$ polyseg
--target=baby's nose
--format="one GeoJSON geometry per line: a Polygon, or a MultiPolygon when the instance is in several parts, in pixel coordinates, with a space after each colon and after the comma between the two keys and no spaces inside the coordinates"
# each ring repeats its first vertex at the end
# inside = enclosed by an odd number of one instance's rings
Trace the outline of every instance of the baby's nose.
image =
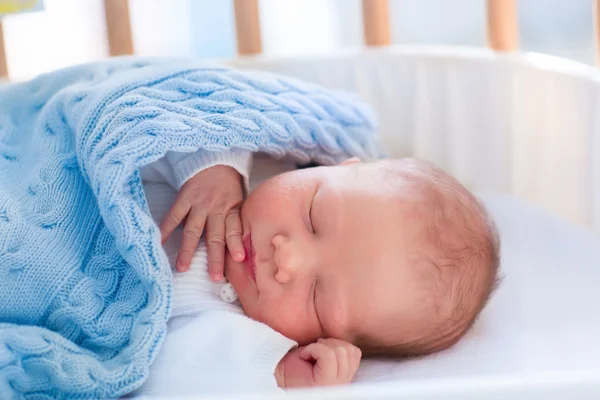
{"type": "Polygon", "coordinates": [[[286,283],[293,279],[297,272],[300,266],[301,258],[299,255],[295,245],[287,238],[281,235],[278,235],[273,238],[272,243],[275,249],[274,256],[274,262],[277,270],[275,274],[275,279],[281,283],[286,283]]]}

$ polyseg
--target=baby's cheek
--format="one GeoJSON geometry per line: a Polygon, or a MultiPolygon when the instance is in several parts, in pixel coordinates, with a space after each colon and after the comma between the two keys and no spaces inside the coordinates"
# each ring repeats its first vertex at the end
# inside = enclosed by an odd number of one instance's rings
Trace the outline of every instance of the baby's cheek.
{"type": "Polygon", "coordinates": [[[249,293],[245,293],[240,296],[240,301],[247,316],[255,320],[265,324],[276,330],[281,332],[281,322],[283,321],[277,309],[277,306],[268,300],[266,294],[262,291],[259,299],[249,293]]]}
{"type": "Polygon", "coordinates": [[[314,325],[304,311],[290,304],[286,304],[287,307],[274,306],[266,308],[260,320],[285,336],[302,344],[306,344],[315,341],[318,337],[318,333],[315,332],[314,325]]]}

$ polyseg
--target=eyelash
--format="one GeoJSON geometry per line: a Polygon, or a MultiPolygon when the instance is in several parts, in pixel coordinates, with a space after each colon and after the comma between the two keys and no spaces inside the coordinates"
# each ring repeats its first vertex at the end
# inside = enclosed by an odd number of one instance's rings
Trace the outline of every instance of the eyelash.
{"type": "Polygon", "coordinates": [[[316,302],[316,295],[317,279],[315,279],[313,286],[313,303],[315,311],[315,314],[316,316],[322,331],[324,329],[320,319],[319,315],[317,311],[316,302]]]}
{"type": "Polygon", "coordinates": [[[311,201],[311,202],[308,214],[308,221],[309,229],[314,235],[315,231],[312,219],[312,211],[314,200],[314,196],[313,198],[311,201]]]}

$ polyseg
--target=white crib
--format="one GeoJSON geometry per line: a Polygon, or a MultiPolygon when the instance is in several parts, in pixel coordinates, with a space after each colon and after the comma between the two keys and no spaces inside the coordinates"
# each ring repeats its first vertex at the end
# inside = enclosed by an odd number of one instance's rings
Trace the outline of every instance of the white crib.
{"type": "MultiPolygon", "coordinates": [[[[284,398],[363,399],[600,399],[600,314],[596,310],[600,300],[600,237],[590,231],[600,232],[600,72],[594,68],[563,59],[536,54],[501,54],[485,49],[438,47],[386,47],[307,58],[243,58],[230,62],[234,67],[265,70],[290,75],[330,87],[355,91],[374,107],[380,121],[379,135],[391,157],[421,157],[440,165],[482,196],[498,222],[503,242],[503,284],[471,333],[453,349],[425,359],[400,362],[368,360],[362,364],[355,384],[348,387],[289,392],[284,398]]],[[[263,394],[255,398],[277,399],[263,394]]]]}

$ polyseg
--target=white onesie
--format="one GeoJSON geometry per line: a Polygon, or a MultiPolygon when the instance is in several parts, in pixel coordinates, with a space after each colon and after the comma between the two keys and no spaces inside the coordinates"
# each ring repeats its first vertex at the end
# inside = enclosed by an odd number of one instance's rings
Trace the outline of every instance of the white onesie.
{"type": "MultiPolygon", "coordinates": [[[[238,302],[231,304],[222,300],[219,295],[222,284],[213,283],[208,277],[206,249],[203,239],[193,258],[189,272],[177,273],[174,268],[181,241],[182,230],[180,226],[164,246],[173,271],[174,288],[172,313],[168,323],[168,333],[162,348],[150,369],[150,374],[147,382],[130,396],[179,396],[241,391],[277,389],[274,372],[278,363],[288,351],[298,344],[264,324],[253,320],[244,314],[238,302]]],[[[244,151],[232,151],[208,154],[203,151],[189,154],[168,153],[166,157],[140,169],[150,212],[158,225],[173,203],[179,188],[190,178],[202,170],[215,165],[228,165],[236,169],[244,178],[247,191],[251,190],[270,176],[295,168],[294,163],[274,160],[266,156],[254,156],[244,151]],[[249,175],[251,163],[253,168],[250,180],[249,175]]]]}

